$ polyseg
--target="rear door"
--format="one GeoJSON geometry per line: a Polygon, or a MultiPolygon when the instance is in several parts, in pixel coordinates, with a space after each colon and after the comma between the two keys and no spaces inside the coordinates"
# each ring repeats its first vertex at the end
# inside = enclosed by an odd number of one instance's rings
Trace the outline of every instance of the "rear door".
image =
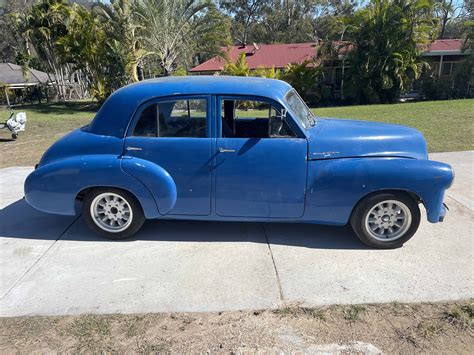
{"type": "Polygon", "coordinates": [[[294,218],[302,216],[304,212],[307,160],[307,139],[298,136],[290,126],[279,118],[281,109],[278,104],[262,99],[239,97],[220,97],[217,102],[218,112],[218,128],[215,187],[216,213],[221,216],[274,218],[294,218]]]}
{"type": "Polygon", "coordinates": [[[147,160],[159,165],[171,175],[177,187],[177,201],[175,207],[167,214],[176,215],[209,215],[211,211],[211,165],[212,161],[211,116],[211,96],[188,96],[184,97],[157,100],[144,105],[140,108],[132,122],[125,144],[125,155],[147,160]]]}

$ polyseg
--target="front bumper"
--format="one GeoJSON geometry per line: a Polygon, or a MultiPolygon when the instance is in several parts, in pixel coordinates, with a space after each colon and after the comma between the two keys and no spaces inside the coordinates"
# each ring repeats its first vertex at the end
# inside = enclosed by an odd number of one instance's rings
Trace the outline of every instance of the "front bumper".
{"type": "Polygon", "coordinates": [[[449,210],[448,206],[443,201],[443,206],[440,211],[439,222],[443,222],[446,215],[449,210]]]}

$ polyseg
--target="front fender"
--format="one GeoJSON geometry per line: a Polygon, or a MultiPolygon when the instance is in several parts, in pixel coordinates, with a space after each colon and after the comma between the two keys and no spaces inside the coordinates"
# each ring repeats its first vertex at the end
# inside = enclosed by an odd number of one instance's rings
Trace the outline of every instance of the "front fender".
{"type": "Polygon", "coordinates": [[[449,165],[435,161],[401,158],[345,158],[310,161],[308,165],[308,181],[306,207],[307,218],[314,221],[335,224],[346,224],[355,205],[364,197],[374,192],[390,190],[399,190],[413,193],[420,197],[427,211],[428,220],[434,223],[439,221],[444,214],[443,200],[445,190],[450,187],[454,177],[453,171],[449,165]]]}
{"type": "Polygon", "coordinates": [[[121,159],[114,155],[89,155],[87,156],[77,156],[60,160],[41,166],[30,174],[25,181],[24,189],[26,202],[36,209],[44,212],[65,215],[75,215],[75,199],[82,190],[92,187],[112,187],[127,190],[137,198],[143,209],[146,218],[157,218],[159,214],[156,202],[147,187],[137,179],[121,169],[121,159]]]}

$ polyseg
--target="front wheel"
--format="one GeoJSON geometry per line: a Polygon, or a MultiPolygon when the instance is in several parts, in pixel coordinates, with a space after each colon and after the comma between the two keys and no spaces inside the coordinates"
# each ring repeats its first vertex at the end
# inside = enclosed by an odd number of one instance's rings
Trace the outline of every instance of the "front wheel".
{"type": "Polygon", "coordinates": [[[367,197],[358,204],[353,212],[350,221],[352,227],[359,239],[367,245],[372,247],[386,249],[391,249],[400,247],[414,235],[418,228],[420,223],[420,211],[417,203],[412,197],[407,194],[401,193],[382,193],[367,197]]]}
{"type": "Polygon", "coordinates": [[[123,190],[112,188],[105,188],[103,189],[96,189],[86,195],[83,202],[83,215],[87,225],[90,229],[106,238],[116,240],[129,238],[135,234],[142,226],[145,220],[144,214],[140,205],[136,198],[131,194],[123,190]]]}

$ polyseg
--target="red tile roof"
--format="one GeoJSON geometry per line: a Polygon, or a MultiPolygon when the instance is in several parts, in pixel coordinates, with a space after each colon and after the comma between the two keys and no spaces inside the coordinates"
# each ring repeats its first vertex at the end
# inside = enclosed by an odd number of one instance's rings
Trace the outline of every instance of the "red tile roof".
{"type": "MultiPolygon", "coordinates": [[[[228,59],[232,62],[235,62],[241,52],[245,51],[246,55],[246,60],[250,69],[256,69],[259,67],[267,67],[284,68],[291,63],[301,63],[303,60],[313,58],[316,54],[316,43],[299,43],[297,44],[270,44],[239,46],[233,46],[226,49],[228,59]]],[[[460,51],[464,40],[458,39],[449,39],[447,40],[437,40],[433,42],[427,52],[440,51],[460,51]]],[[[212,72],[221,71],[226,63],[226,59],[216,56],[190,70],[192,72],[212,72]]]]}
{"type": "Polygon", "coordinates": [[[463,40],[461,39],[448,39],[444,40],[437,40],[432,43],[430,47],[428,52],[441,51],[461,51],[463,44],[463,40]]]}
{"type": "MultiPolygon", "coordinates": [[[[301,62],[306,59],[310,59],[316,55],[316,43],[300,43],[296,44],[271,44],[239,46],[234,46],[229,48],[227,55],[230,61],[234,62],[244,50],[246,54],[246,60],[250,69],[255,69],[259,67],[267,67],[284,68],[290,63],[301,62]]],[[[191,69],[191,72],[208,71],[218,71],[222,70],[227,61],[222,58],[217,56],[191,69]]]]}

